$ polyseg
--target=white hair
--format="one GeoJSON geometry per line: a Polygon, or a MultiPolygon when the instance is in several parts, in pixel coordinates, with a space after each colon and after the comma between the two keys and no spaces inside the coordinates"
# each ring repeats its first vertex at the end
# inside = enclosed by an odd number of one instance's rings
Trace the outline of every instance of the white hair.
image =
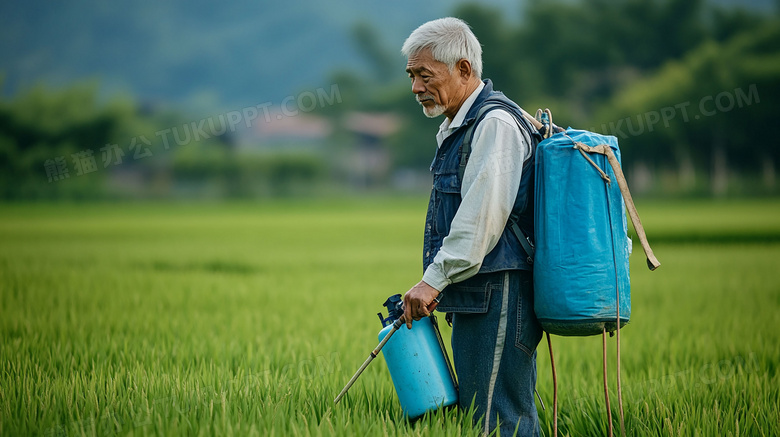
{"type": "Polygon", "coordinates": [[[434,59],[447,65],[451,72],[460,59],[465,59],[471,63],[472,71],[476,78],[481,79],[482,69],[482,49],[478,40],[467,23],[459,18],[447,17],[426,22],[413,31],[403,44],[401,51],[407,58],[426,48],[430,49],[434,59]]]}

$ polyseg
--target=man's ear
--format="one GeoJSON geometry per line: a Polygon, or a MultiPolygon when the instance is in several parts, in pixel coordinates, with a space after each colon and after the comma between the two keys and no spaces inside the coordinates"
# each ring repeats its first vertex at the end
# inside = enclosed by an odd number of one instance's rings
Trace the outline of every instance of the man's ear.
{"type": "Polygon", "coordinates": [[[470,62],[464,58],[459,60],[456,64],[455,67],[461,80],[467,81],[471,78],[472,74],[472,70],[470,62]]]}

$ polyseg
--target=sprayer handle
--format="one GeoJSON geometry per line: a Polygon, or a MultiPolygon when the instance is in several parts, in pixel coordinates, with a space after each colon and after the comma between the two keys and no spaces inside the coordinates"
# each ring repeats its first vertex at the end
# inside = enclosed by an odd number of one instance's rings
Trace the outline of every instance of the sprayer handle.
{"type": "MultiPolygon", "coordinates": [[[[422,281],[417,285],[404,296],[404,304],[413,299],[408,298],[409,294],[414,292],[417,295],[415,299],[419,302],[423,299],[425,299],[433,293],[429,293],[433,290],[436,294],[432,301],[425,306],[426,314],[417,314],[418,320],[425,315],[429,315],[438,306],[442,293],[422,281]]],[[[404,318],[408,329],[411,329],[414,316],[412,313],[411,308],[404,308],[404,318]]]]}
{"type": "Polygon", "coordinates": [[[434,299],[427,307],[427,308],[429,312],[433,312],[438,305],[443,294],[441,291],[434,299]]]}

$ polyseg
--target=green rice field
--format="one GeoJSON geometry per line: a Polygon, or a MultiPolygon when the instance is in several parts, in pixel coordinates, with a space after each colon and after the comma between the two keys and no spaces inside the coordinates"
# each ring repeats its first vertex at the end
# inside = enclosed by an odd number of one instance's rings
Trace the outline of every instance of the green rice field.
{"type": "MultiPolygon", "coordinates": [[[[426,198],[380,198],[370,199],[264,201],[230,203],[4,204],[0,213],[0,436],[175,436],[225,435],[248,436],[479,436],[467,411],[439,411],[411,424],[404,419],[383,359],[375,360],[339,405],[332,404],[336,395],[376,345],[380,325],[376,314],[389,294],[402,293],[420,279],[422,235],[426,198]]],[[[627,436],[780,436],[780,200],[721,201],[640,201],[636,203],[661,267],[649,273],[637,244],[632,257],[632,311],[630,324],[621,330],[622,382],[627,436]]],[[[562,436],[606,435],[600,337],[566,338],[552,337],[559,383],[559,431],[562,436]]],[[[552,382],[547,344],[543,339],[538,351],[538,390],[548,409],[538,410],[544,435],[552,435],[552,382]]],[[[615,338],[609,340],[610,399],[615,430],[619,436],[615,374],[615,338]]]]}

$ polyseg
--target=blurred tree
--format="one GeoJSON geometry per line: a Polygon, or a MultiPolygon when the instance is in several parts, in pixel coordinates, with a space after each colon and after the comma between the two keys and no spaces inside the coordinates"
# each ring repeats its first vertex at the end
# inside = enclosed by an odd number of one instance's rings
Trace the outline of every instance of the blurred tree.
{"type": "Polygon", "coordinates": [[[194,144],[177,151],[171,165],[171,173],[180,195],[241,198],[246,197],[281,197],[311,193],[323,179],[327,172],[326,164],[318,156],[308,153],[273,153],[235,157],[222,148],[205,145],[194,144]]]}
{"type": "MultiPolygon", "coordinates": [[[[704,0],[553,0],[528,3],[521,22],[507,20],[500,9],[475,3],[460,5],[453,14],[468,21],[483,46],[483,77],[494,79],[495,86],[531,112],[538,107],[551,107],[558,123],[604,131],[622,130],[626,141],[625,162],[648,170],[673,168],[685,186],[694,187],[703,179],[696,174],[727,174],[732,169],[752,171],[761,166],[765,181],[773,180],[776,151],[770,150],[735,156],[735,148],[753,144],[758,127],[748,134],[746,127],[767,122],[767,103],[779,95],[773,80],[775,57],[780,47],[770,32],[780,26],[768,15],[760,15],[737,8],[713,8],[704,0]],[[710,114],[708,105],[729,106],[732,98],[735,107],[710,114]],[[656,121],[656,116],[670,116],[670,107],[677,119],[656,121]],[[697,106],[708,96],[713,99],[704,101],[706,115],[697,106]],[[685,122],[682,110],[692,111],[685,122]]],[[[363,98],[350,109],[373,108],[402,114],[404,126],[391,142],[396,165],[426,169],[431,159],[432,136],[439,121],[423,118],[406,85],[375,86],[372,80],[351,80],[362,85],[358,92],[363,98]]],[[[710,192],[722,185],[722,176],[710,180],[710,192]]],[[[377,38],[364,28],[360,33],[369,42],[377,38]]],[[[366,51],[369,58],[381,59],[380,50],[366,51]]]]}
{"type": "Polygon", "coordinates": [[[711,17],[712,27],[711,37],[717,41],[723,41],[737,34],[748,31],[762,24],[765,20],[753,13],[742,9],[733,9],[713,8],[711,17]]]}
{"type": "Polygon", "coordinates": [[[385,84],[392,80],[397,74],[396,68],[399,64],[398,57],[394,51],[387,50],[383,44],[379,35],[375,27],[364,21],[360,21],[353,26],[352,30],[353,38],[361,55],[367,60],[371,69],[374,81],[380,84],[385,84]]]}
{"type": "Polygon", "coordinates": [[[701,21],[703,0],[585,0],[581,2],[550,1],[530,3],[527,10],[524,25],[517,34],[515,44],[518,61],[531,70],[535,86],[529,88],[540,94],[566,99],[573,107],[571,113],[575,118],[572,122],[584,122],[597,104],[604,101],[619,87],[656,68],[669,58],[677,58],[703,41],[706,36],[701,21]]]}
{"type": "Polygon", "coordinates": [[[116,137],[121,121],[121,109],[119,105],[106,109],[99,108],[96,102],[96,87],[92,83],[57,92],[52,92],[42,87],[36,87],[10,101],[0,101],[0,198],[13,199],[32,197],[55,197],[66,195],[82,197],[96,194],[99,190],[94,178],[89,181],[76,177],[94,170],[87,152],[83,156],[89,164],[84,169],[78,154],[92,149],[92,159],[96,159],[93,153],[116,137]],[[66,181],[62,183],[51,182],[66,181]]]}
{"type": "Polygon", "coordinates": [[[667,63],[657,74],[635,83],[620,92],[600,112],[601,120],[622,120],[628,113],[639,133],[625,135],[624,158],[629,164],[639,162],[658,167],[676,165],[681,175],[690,173],[691,169],[710,175],[710,191],[716,195],[726,194],[726,179],[732,170],[755,173],[764,172],[764,181],[773,181],[775,168],[780,158],[780,152],[769,135],[768,127],[772,125],[777,112],[773,101],[780,95],[780,22],[770,22],[736,36],[723,43],[707,42],[678,61],[667,63]]]}
{"type": "Polygon", "coordinates": [[[275,195],[295,194],[310,191],[314,181],[324,178],[325,170],[319,156],[308,154],[249,157],[238,153],[225,129],[222,135],[212,134],[215,120],[183,121],[180,115],[138,106],[129,100],[116,99],[106,103],[99,102],[95,84],[85,84],[62,90],[51,90],[39,86],[8,100],[0,100],[0,199],[90,199],[120,196],[161,197],[181,195],[196,197],[275,195]]]}
{"type": "Polygon", "coordinates": [[[516,84],[517,80],[514,69],[518,63],[517,55],[512,52],[511,37],[518,31],[509,27],[499,9],[489,8],[476,4],[464,4],[456,9],[453,15],[466,21],[477,36],[483,48],[483,78],[491,78],[497,87],[512,87],[505,90],[509,92],[518,92],[516,84]]]}

